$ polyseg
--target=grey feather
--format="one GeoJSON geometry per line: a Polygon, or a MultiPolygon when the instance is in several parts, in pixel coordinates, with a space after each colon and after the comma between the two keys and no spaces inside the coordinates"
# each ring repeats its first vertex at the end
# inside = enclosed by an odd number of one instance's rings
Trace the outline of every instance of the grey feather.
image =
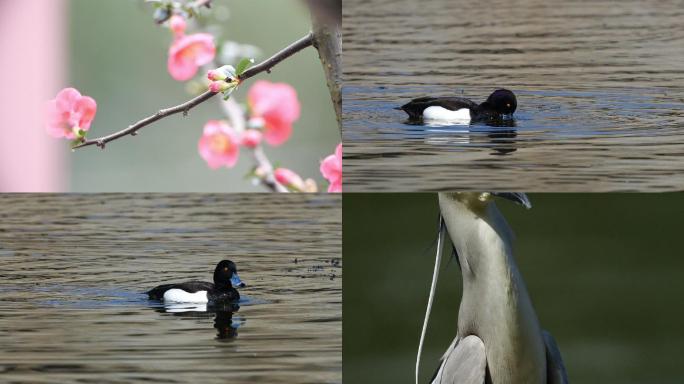
{"type": "Polygon", "coordinates": [[[432,383],[437,384],[483,384],[485,380],[486,364],[486,360],[485,347],[483,341],[478,337],[474,335],[470,335],[459,341],[454,343],[445,354],[442,364],[432,383]]]}
{"type": "Polygon", "coordinates": [[[547,370],[547,384],[568,384],[569,382],[564,364],[558,347],[552,335],[546,331],[542,331],[546,348],[547,370]]]}

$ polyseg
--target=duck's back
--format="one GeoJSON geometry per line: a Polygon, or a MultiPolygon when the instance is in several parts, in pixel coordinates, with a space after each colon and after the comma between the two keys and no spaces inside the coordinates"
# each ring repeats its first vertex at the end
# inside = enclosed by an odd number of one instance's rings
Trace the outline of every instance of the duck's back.
{"type": "Polygon", "coordinates": [[[176,289],[184,291],[188,293],[193,294],[202,291],[210,291],[214,289],[214,284],[212,283],[200,281],[191,281],[187,282],[174,284],[168,284],[160,285],[147,292],[149,299],[154,300],[163,300],[166,292],[172,289],[176,289]]]}
{"type": "Polygon", "coordinates": [[[419,119],[423,117],[423,112],[430,107],[440,107],[450,111],[456,111],[462,109],[475,109],[478,105],[474,102],[466,98],[456,97],[420,97],[412,100],[408,103],[399,108],[407,113],[411,119],[419,119]]]}

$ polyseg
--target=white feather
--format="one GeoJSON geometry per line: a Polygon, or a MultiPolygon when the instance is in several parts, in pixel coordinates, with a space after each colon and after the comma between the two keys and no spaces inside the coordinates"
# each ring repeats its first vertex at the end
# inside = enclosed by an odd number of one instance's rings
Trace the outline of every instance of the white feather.
{"type": "Polygon", "coordinates": [[[164,302],[179,303],[208,303],[207,291],[200,291],[193,293],[186,292],[181,289],[168,289],[164,294],[164,302]]]}
{"type": "Polygon", "coordinates": [[[427,120],[433,120],[448,121],[456,123],[466,124],[470,123],[471,117],[469,108],[464,108],[453,111],[447,109],[440,106],[430,106],[423,111],[423,118],[427,120]]]}
{"type": "Polygon", "coordinates": [[[423,325],[420,338],[416,360],[415,373],[415,382],[418,384],[419,380],[419,370],[421,355],[429,319],[432,306],[435,294],[437,281],[438,277],[443,246],[442,245],[444,239],[445,229],[441,223],[441,217],[440,220],[440,230],[438,236],[436,255],[435,263],[429,297],[426,311],[423,325]]]}

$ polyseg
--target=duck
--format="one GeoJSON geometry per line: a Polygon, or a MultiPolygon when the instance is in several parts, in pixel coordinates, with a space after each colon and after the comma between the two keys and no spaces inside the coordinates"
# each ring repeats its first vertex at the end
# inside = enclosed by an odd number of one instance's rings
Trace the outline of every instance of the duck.
{"type": "Polygon", "coordinates": [[[402,106],[394,109],[403,110],[408,114],[411,121],[431,121],[452,122],[462,124],[469,124],[473,122],[497,120],[512,116],[517,107],[517,100],[515,94],[511,91],[507,89],[496,89],[484,102],[479,105],[470,99],[459,97],[423,97],[414,99],[402,106]]]}
{"type": "Polygon", "coordinates": [[[242,288],[246,286],[241,280],[237,272],[236,264],[229,260],[222,260],[217,265],[214,271],[213,279],[213,283],[201,281],[191,281],[180,283],[159,285],[146,292],[150,300],[158,300],[167,303],[198,303],[217,304],[234,303],[240,301],[240,295],[236,288],[242,288]]]}

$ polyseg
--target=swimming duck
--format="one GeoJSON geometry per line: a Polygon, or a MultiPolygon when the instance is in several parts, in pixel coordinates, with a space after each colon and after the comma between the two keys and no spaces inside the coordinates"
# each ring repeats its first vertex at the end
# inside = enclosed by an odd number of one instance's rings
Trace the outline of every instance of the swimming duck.
{"type": "Polygon", "coordinates": [[[216,266],[213,277],[214,283],[199,281],[191,281],[175,284],[168,284],[160,285],[147,292],[150,300],[159,300],[170,303],[220,303],[237,302],[240,298],[238,291],[234,288],[241,288],[246,286],[241,280],[238,275],[235,263],[229,260],[222,260],[216,266]]]}
{"type": "Polygon", "coordinates": [[[475,121],[485,121],[499,119],[513,114],[517,107],[517,101],[513,92],[506,89],[498,89],[491,94],[486,101],[478,105],[470,99],[458,97],[423,97],[415,99],[404,105],[396,109],[405,111],[411,120],[422,120],[451,122],[463,124],[468,124],[475,121]]]}

